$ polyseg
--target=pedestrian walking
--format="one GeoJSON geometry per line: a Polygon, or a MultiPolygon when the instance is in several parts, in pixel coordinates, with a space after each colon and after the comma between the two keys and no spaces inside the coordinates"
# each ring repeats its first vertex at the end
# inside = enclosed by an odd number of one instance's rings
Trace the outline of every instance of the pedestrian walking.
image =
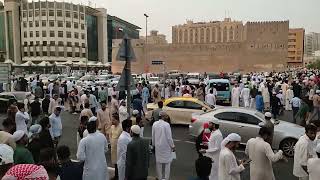
{"type": "Polygon", "coordinates": [[[188,180],[208,180],[211,172],[212,160],[210,158],[203,156],[201,157],[200,157],[196,160],[195,165],[197,176],[196,178],[191,178],[188,180]]]}
{"type": "Polygon", "coordinates": [[[118,180],[125,180],[126,159],[127,147],[129,143],[130,143],[132,139],[130,133],[130,129],[132,125],[132,121],[128,120],[126,120],[122,122],[122,128],[123,130],[120,136],[119,137],[117,144],[117,160],[118,176],[118,180]]]}
{"type": "Polygon", "coordinates": [[[266,112],[265,115],[265,121],[263,125],[263,127],[266,127],[271,133],[270,137],[269,135],[268,138],[266,139],[266,143],[267,142],[272,146],[274,131],[274,125],[272,121],[271,122],[272,116],[273,115],[269,112],[266,112]]]}
{"type": "Polygon", "coordinates": [[[97,116],[98,130],[102,133],[107,137],[109,136],[109,132],[112,124],[111,119],[111,115],[109,109],[108,110],[106,102],[101,102],[101,110],[100,108],[97,112],[97,116]]]}
{"type": "Polygon", "coordinates": [[[61,115],[62,108],[60,107],[55,107],[54,112],[49,116],[50,124],[50,133],[56,147],[59,142],[59,140],[62,134],[62,124],[61,115]]]}
{"type": "Polygon", "coordinates": [[[18,104],[18,109],[20,110],[16,113],[15,117],[16,131],[21,130],[25,132],[27,135],[28,131],[27,128],[27,124],[30,120],[29,114],[26,111],[25,113],[24,104],[18,104]]]}
{"type": "Polygon", "coordinates": [[[32,120],[31,125],[37,124],[39,123],[39,119],[42,112],[41,105],[41,103],[39,101],[39,97],[35,97],[35,99],[30,105],[30,110],[31,118],[32,120]]]}
{"type": "Polygon", "coordinates": [[[113,114],[112,117],[112,125],[110,129],[109,137],[111,148],[111,162],[113,166],[114,164],[115,170],[115,175],[114,179],[117,179],[118,177],[117,160],[117,148],[118,140],[122,132],[122,128],[120,124],[119,117],[119,115],[117,114],[113,114]]]}
{"type": "Polygon", "coordinates": [[[248,85],[244,85],[246,86],[241,90],[240,96],[243,101],[243,104],[245,108],[249,108],[250,104],[250,90],[248,85]]]}
{"type": "Polygon", "coordinates": [[[234,86],[231,93],[232,99],[231,98],[232,103],[232,107],[239,107],[240,105],[240,96],[241,92],[239,87],[238,84],[234,84],[236,85],[234,86]]]}
{"type": "Polygon", "coordinates": [[[320,176],[320,145],[319,143],[316,147],[316,151],[317,157],[316,157],[309,159],[308,158],[307,167],[309,176],[309,180],[318,180],[320,176]]]}
{"type": "Polygon", "coordinates": [[[20,130],[17,130],[13,135],[13,137],[16,143],[16,148],[14,151],[14,164],[34,164],[34,160],[32,154],[26,147],[26,146],[28,143],[28,139],[27,135],[24,131],[20,130]]]}
{"type": "Polygon", "coordinates": [[[256,110],[260,112],[263,112],[264,110],[264,100],[261,92],[260,90],[257,94],[256,99],[255,97],[255,102],[256,110]]]}
{"type": "Polygon", "coordinates": [[[299,97],[296,97],[292,98],[292,99],[290,103],[292,104],[293,116],[293,123],[297,124],[296,123],[297,114],[301,106],[301,99],[299,97]]]}

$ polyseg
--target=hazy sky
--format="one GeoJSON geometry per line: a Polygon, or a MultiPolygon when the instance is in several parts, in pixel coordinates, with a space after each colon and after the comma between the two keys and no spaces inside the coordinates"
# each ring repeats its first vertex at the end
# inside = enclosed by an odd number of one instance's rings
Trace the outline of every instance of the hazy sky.
{"type": "MultiPolygon", "coordinates": [[[[283,20],[290,20],[290,27],[295,28],[302,27],[306,29],[306,32],[320,32],[320,0],[89,0],[93,6],[106,8],[109,14],[122,18],[141,27],[141,35],[145,35],[145,18],[142,14],[147,13],[149,16],[148,30],[155,29],[166,35],[168,40],[171,41],[171,26],[185,23],[187,19],[193,20],[194,22],[203,21],[222,20],[225,16],[226,10],[232,19],[245,21],[260,21],[283,20]]],[[[79,3],[88,4],[88,0],[71,0],[74,3],[79,3]]]]}

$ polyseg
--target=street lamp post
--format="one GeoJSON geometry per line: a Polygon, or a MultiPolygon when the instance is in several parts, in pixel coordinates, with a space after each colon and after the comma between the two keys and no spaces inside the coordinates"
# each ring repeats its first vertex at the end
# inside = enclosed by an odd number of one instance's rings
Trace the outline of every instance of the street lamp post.
{"type": "MultiPolygon", "coordinates": [[[[146,14],[143,15],[146,17],[146,28],[145,43],[145,64],[144,62],[145,68],[144,66],[145,70],[145,73],[147,73],[148,69],[148,54],[147,49],[148,51],[147,47],[148,39],[147,34],[148,36],[148,17],[150,17],[146,14]]],[[[146,74],[146,78],[147,80],[147,76],[146,74]]]]}

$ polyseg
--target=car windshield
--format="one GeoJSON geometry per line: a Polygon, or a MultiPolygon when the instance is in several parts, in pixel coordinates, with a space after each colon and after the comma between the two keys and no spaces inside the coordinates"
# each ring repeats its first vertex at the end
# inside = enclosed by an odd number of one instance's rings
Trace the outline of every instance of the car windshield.
{"type": "Polygon", "coordinates": [[[47,78],[50,79],[55,79],[59,76],[55,75],[51,75],[47,78]]]}
{"type": "Polygon", "coordinates": [[[265,118],[263,113],[259,112],[256,112],[255,115],[262,119],[264,119],[265,118]]]}
{"type": "Polygon", "coordinates": [[[229,91],[229,87],[230,88],[228,83],[223,83],[219,82],[217,83],[213,83],[213,85],[217,91],[229,91]]]}
{"type": "Polygon", "coordinates": [[[159,78],[157,77],[151,77],[150,76],[149,81],[159,81],[159,78]]]}
{"type": "Polygon", "coordinates": [[[18,101],[24,101],[25,97],[26,99],[26,94],[24,93],[16,93],[18,94],[14,94],[14,95],[18,101]]]}
{"type": "Polygon", "coordinates": [[[188,75],[187,77],[190,79],[199,79],[199,76],[197,75],[188,75]]]}

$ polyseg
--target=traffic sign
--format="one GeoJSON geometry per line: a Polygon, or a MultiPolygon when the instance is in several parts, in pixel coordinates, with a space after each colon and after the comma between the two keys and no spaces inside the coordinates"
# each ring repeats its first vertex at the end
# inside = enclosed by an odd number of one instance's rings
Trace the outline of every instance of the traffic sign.
{"type": "Polygon", "coordinates": [[[136,60],[136,57],[133,49],[131,43],[130,39],[128,39],[126,35],[125,36],[120,45],[117,55],[116,59],[119,61],[126,61],[126,57],[129,60],[136,60]],[[128,45],[127,49],[128,51],[126,55],[126,40],[127,42],[127,47],[128,45]]]}
{"type": "MultiPolygon", "coordinates": [[[[120,79],[116,87],[116,91],[125,91],[126,89],[126,75],[125,66],[124,68],[121,75],[120,79]]],[[[136,88],[134,80],[131,74],[129,74],[128,77],[130,80],[130,90],[135,90],[136,88]]]]}

